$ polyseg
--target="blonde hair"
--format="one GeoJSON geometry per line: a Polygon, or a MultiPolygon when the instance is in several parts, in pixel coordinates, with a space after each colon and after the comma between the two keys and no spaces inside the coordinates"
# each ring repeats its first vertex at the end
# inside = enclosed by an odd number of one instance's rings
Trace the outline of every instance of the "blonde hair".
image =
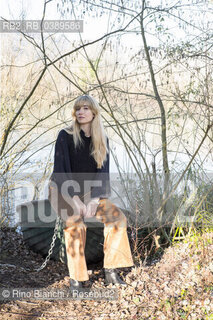
{"type": "Polygon", "coordinates": [[[98,102],[92,97],[88,95],[84,95],[77,98],[74,104],[72,114],[73,120],[71,126],[64,129],[69,133],[73,135],[74,143],[76,148],[83,143],[80,133],[80,126],[76,118],[76,109],[84,105],[85,101],[87,103],[92,112],[94,116],[91,125],[91,133],[92,145],[91,154],[95,160],[97,164],[97,168],[102,168],[103,164],[106,159],[108,150],[107,145],[107,137],[104,130],[100,113],[100,108],[98,102]]]}

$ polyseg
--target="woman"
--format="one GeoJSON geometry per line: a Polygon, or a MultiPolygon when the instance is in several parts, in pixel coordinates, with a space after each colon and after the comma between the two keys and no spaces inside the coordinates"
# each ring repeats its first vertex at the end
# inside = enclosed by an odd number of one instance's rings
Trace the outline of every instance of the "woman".
{"type": "Polygon", "coordinates": [[[87,267],[84,253],[86,238],[86,226],[83,219],[94,217],[104,224],[104,258],[105,280],[106,284],[112,283],[127,284],[117,275],[116,268],[127,267],[133,266],[133,262],[126,229],[127,226],[126,217],[108,198],[110,194],[109,177],[109,144],[102,123],[100,113],[99,106],[95,99],[88,95],[84,95],[79,97],[75,102],[72,115],[73,121],[71,126],[60,131],[56,142],[55,149],[54,167],[49,190],[49,199],[53,207],[58,213],[64,221],[64,232],[70,281],[71,288],[78,288],[82,287],[82,282],[89,279],[87,271],[87,267]]]}

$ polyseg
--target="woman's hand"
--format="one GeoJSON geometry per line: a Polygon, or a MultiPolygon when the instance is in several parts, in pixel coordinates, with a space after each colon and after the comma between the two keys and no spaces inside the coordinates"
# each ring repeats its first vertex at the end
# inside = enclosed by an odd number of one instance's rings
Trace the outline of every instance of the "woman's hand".
{"type": "Polygon", "coordinates": [[[86,210],[86,214],[83,216],[87,217],[91,217],[95,216],[97,209],[97,208],[99,204],[99,198],[93,198],[87,205],[86,210]]]}
{"type": "Polygon", "coordinates": [[[86,205],[80,200],[79,196],[75,195],[73,198],[74,204],[74,214],[80,215],[81,216],[85,216],[87,209],[86,205]]]}

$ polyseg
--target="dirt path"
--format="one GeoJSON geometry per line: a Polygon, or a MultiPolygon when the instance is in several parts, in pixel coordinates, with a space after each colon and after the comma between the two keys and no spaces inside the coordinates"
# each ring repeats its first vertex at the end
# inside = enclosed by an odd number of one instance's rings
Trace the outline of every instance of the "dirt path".
{"type": "MultiPolygon", "coordinates": [[[[80,300],[66,299],[38,300],[34,299],[0,300],[0,319],[6,320],[11,319],[36,319],[40,320],[49,319],[115,319],[157,319],[161,320],[184,319],[197,319],[213,320],[213,232],[203,238],[182,243],[166,249],[160,261],[156,261],[149,265],[140,265],[120,271],[122,275],[128,283],[128,287],[108,286],[106,290],[117,289],[118,299],[109,301],[103,300],[80,300]]],[[[0,230],[0,291],[10,288],[40,288],[40,289],[69,291],[69,280],[67,266],[59,262],[50,261],[45,269],[38,273],[33,271],[34,267],[38,267],[43,263],[43,258],[29,250],[23,242],[21,236],[14,231],[0,230]]],[[[94,266],[90,266],[90,280],[85,283],[86,287],[92,286],[93,290],[104,289],[104,276],[101,264],[94,266]]]]}

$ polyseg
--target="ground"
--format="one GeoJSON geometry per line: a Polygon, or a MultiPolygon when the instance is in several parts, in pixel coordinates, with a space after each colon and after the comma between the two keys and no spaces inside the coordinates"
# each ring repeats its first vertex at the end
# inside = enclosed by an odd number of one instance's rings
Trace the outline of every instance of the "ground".
{"type": "MultiPolygon", "coordinates": [[[[5,300],[1,297],[0,306],[0,319],[4,320],[13,319],[36,319],[40,320],[49,319],[96,319],[148,319],[171,320],[175,319],[213,320],[213,233],[207,233],[201,237],[194,236],[186,240],[167,248],[162,255],[148,263],[135,258],[135,264],[134,268],[119,269],[121,275],[128,283],[127,287],[109,285],[107,289],[117,289],[118,295],[117,300],[76,300],[72,299],[50,300],[45,299],[41,300],[33,299],[5,300]]],[[[21,236],[13,230],[0,229],[0,292],[9,288],[24,288],[65,289],[69,291],[69,280],[67,267],[62,263],[50,260],[45,268],[39,272],[33,271],[43,263],[43,257],[29,250],[23,241],[21,236]]],[[[89,267],[90,280],[85,283],[86,288],[91,285],[93,289],[98,288],[104,288],[104,276],[101,264],[89,267]]]]}

